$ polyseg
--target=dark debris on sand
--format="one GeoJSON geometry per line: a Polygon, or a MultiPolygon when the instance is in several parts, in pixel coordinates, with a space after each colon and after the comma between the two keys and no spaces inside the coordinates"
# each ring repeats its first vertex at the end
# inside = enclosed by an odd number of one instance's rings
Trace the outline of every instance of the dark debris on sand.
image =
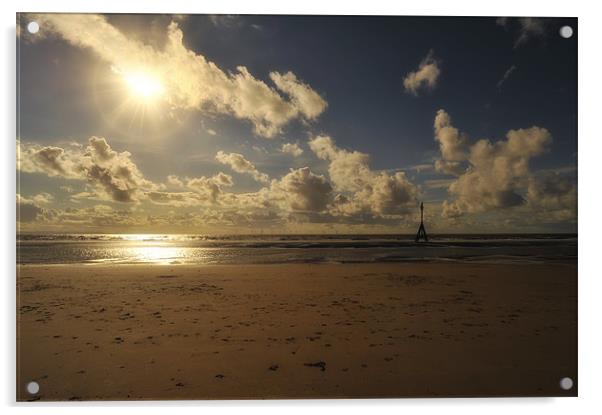
{"type": "Polygon", "coordinates": [[[325,371],[326,369],[326,362],[322,361],[318,361],[320,362],[312,363],[305,363],[304,366],[321,368],[320,369],[321,371],[325,371]]]}

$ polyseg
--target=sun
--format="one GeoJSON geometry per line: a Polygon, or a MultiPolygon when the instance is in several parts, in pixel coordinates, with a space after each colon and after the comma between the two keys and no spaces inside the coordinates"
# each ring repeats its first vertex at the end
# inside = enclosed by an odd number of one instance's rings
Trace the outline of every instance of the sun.
{"type": "Polygon", "coordinates": [[[123,77],[131,93],[137,98],[147,100],[161,96],[165,91],[164,87],[159,78],[156,77],[148,73],[142,72],[128,72],[123,74],[123,77]]]}
{"type": "Polygon", "coordinates": [[[126,67],[111,66],[107,78],[100,79],[98,83],[102,87],[96,89],[95,97],[99,106],[102,110],[106,121],[121,131],[125,131],[132,135],[143,135],[147,136],[150,131],[154,136],[166,126],[166,120],[169,116],[167,108],[170,101],[171,92],[168,74],[147,65],[133,65],[126,67]]]}

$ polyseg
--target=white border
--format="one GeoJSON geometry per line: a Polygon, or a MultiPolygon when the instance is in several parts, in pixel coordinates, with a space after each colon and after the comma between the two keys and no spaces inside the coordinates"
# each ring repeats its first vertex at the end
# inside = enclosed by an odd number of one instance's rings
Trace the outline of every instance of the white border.
{"type": "Polygon", "coordinates": [[[468,414],[477,413],[505,414],[516,411],[544,411],[548,414],[565,414],[569,412],[594,413],[602,406],[600,374],[601,326],[597,317],[601,316],[602,274],[595,261],[600,249],[599,242],[602,232],[600,224],[601,188],[598,167],[602,153],[602,141],[599,124],[602,93],[600,86],[600,7],[597,2],[504,0],[496,2],[461,0],[430,0],[423,2],[395,2],[391,0],[345,1],[305,0],[298,2],[267,0],[164,0],[160,1],[106,0],[96,2],[67,0],[26,0],[12,2],[0,1],[2,25],[1,80],[3,84],[0,117],[5,133],[2,139],[2,177],[3,199],[0,205],[0,217],[3,221],[0,254],[4,272],[2,276],[1,321],[0,405],[6,406],[4,413],[31,413],[38,407],[45,413],[105,413],[108,408],[126,407],[129,413],[162,414],[167,410],[189,413],[223,410],[230,412],[241,410],[251,414],[283,412],[291,413],[324,412],[341,409],[351,414],[358,414],[374,408],[381,412],[395,413],[417,411],[424,413],[468,414]],[[15,80],[15,15],[16,11],[98,12],[285,14],[362,14],[488,16],[579,16],[579,303],[579,398],[533,399],[443,399],[312,401],[162,402],[124,403],[15,404],[14,364],[15,342],[15,243],[15,80]]]}

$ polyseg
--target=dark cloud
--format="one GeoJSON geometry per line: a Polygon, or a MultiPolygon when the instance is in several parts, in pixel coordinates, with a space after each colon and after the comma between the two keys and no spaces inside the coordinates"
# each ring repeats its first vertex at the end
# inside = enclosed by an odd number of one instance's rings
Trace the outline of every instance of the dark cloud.
{"type": "Polygon", "coordinates": [[[282,196],[286,200],[292,211],[313,212],[320,212],[325,210],[332,196],[332,187],[324,176],[315,174],[310,171],[309,167],[304,167],[296,170],[292,170],[273,186],[277,192],[282,192],[282,196]]]}

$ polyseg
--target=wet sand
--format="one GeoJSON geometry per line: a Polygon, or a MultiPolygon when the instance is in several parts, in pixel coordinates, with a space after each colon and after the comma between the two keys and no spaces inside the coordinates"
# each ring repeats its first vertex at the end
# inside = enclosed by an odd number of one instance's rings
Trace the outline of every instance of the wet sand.
{"type": "Polygon", "coordinates": [[[577,266],[557,265],[393,264],[315,265],[313,264],[235,266],[134,265],[98,266],[20,266],[17,299],[18,335],[17,400],[225,399],[252,398],[416,397],[445,396],[577,396],[577,383],[570,392],[559,388],[559,380],[566,375],[577,380],[577,266]],[[31,396],[24,387],[32,379],[40,384],[40,393],[31,396]]]}

